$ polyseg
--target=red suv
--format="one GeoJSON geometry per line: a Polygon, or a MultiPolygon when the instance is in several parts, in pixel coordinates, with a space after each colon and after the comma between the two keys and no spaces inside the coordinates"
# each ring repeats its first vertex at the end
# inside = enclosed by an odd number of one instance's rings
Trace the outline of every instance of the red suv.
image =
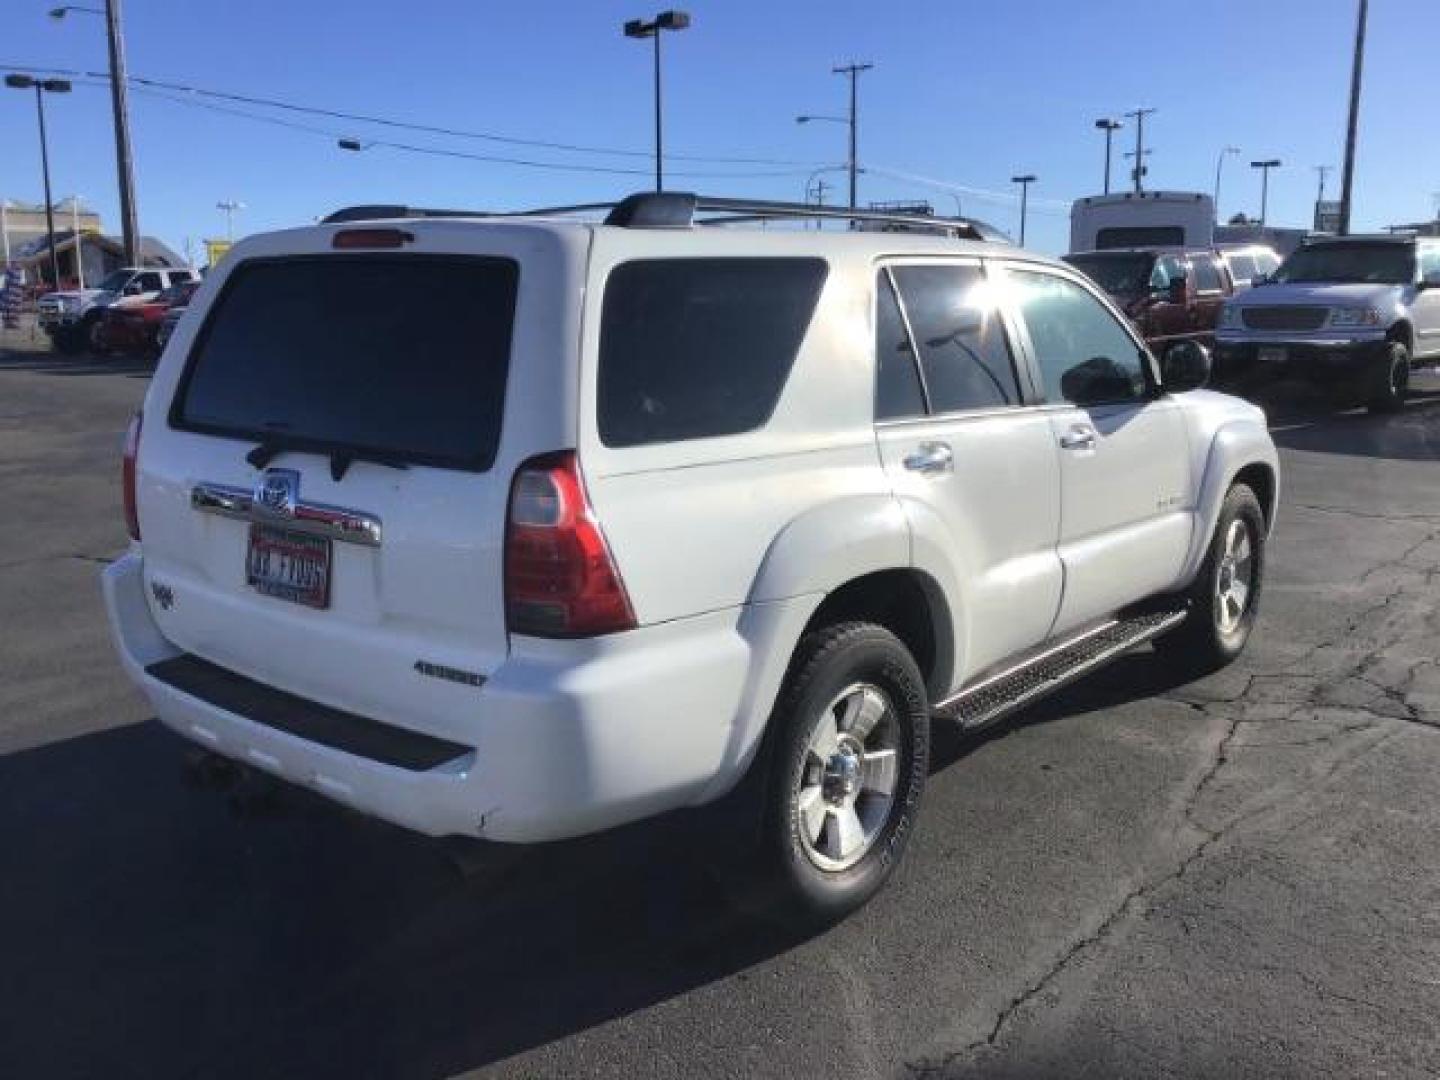
{"type": "Polygon", "coordinates": [[[1221,308],[1237,287],[1226,264],[1218,252],[1201,249],[1161,248],[1132,248],[1076,253],[1063,256],[1064,261],[1082,271],[1100,286],[1136,325],[1157,356],[1162,356],[1168,346],[1179,340],[1194,339],[1211,349],[1221,308]]]}

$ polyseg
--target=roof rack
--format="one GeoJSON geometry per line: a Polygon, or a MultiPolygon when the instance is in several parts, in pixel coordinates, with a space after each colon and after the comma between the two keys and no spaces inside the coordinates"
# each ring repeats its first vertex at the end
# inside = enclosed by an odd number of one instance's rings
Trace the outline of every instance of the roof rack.
{"type": "Polygon", "coordinates": [[[789,202],[706,196],[680,192],[645,192],[616,201],[504,212],[418,208],[384,204],[354,206],[338,210],[323,219],[324,224],[399,218],[503,218],[549,216],[607,210],[604,225],[636,229],[683,229],[706,224],[730,224],[775,220],[840,220],[891,227],[897,230],[931,232],[962,239],[1009,243],[1008,237],[988,224],[967,218],[951,218],[918,213],[905,213],[879,209],[855,209],[789,202]]]}

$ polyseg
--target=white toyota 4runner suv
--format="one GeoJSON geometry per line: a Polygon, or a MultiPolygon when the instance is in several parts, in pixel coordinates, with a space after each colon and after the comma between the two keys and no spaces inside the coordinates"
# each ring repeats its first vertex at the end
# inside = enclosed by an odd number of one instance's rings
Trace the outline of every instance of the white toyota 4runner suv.
{"type": "Polygon", "coordinates": [[[1254,623],[1279,486],[1276,453],[1258,408],[1202,388],[1209,360],[1198,347],[1171,353],[1164,375],[1124,317],[1079,273],[1001,242],[971,222],[844,214],[903,231],[756,229],[745,223],[814,213],[812,208],[668,194],[624,199],[604,221],[355,207],[313,227],[246,238],[205,282],[167,348],[127,440],[123,483],[132,547],[103,577],[119,657],[164,724],[214,752],[420,832],[524,843],[576,836],[677,808],[733,799],[736,829],[783,911],[826,921],[864,902],[893,870],[911,832],[927,775],[931,718],[977,728],[1148,640],[1199,669],[1232,659],[1254,623]]]}

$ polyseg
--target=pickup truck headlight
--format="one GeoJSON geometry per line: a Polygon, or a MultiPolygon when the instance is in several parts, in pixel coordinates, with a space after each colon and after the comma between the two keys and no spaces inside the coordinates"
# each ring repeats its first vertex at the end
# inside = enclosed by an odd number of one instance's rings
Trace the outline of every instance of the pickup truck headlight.
{"type": "Polygon", "coordinates": [[[1336,328],[1345,327],[1373,327],[1381,324],[1381,316],[1379,311],[1373,307],[1357,308],[1331,308],[1329,318],[1329,325],[1336,328]]]}
{"type": "Polygon", "coordinates": [[[1240,309],[1236,305],[1227,304],[1222,308],[1218,323],[1219,327],[1228,329],[1241,327],[1240,309]]]}

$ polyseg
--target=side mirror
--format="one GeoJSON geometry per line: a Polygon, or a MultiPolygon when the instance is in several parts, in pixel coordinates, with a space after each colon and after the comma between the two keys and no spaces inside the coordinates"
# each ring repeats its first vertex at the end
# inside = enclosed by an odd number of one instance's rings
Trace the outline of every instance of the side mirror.
{"type": "Polygon", "coordinates": [[[1164,352],[1161,363],[1162,381],[1165,389],[1172,392],[1181,392],[1202,388],[1209,383],[1212,372],[1212,361],[1210,353],[1203,345],[1191,340],[1183,340],[1170,345],[1164,352]]]}
{"type": "Polygon", "coordinates": [[[1186,280],[1182,277],[1171,280],[1165,292],[1165,298],[1168,302],[1178,304],[1185,304],[1188,298],[1186,280]]]}

